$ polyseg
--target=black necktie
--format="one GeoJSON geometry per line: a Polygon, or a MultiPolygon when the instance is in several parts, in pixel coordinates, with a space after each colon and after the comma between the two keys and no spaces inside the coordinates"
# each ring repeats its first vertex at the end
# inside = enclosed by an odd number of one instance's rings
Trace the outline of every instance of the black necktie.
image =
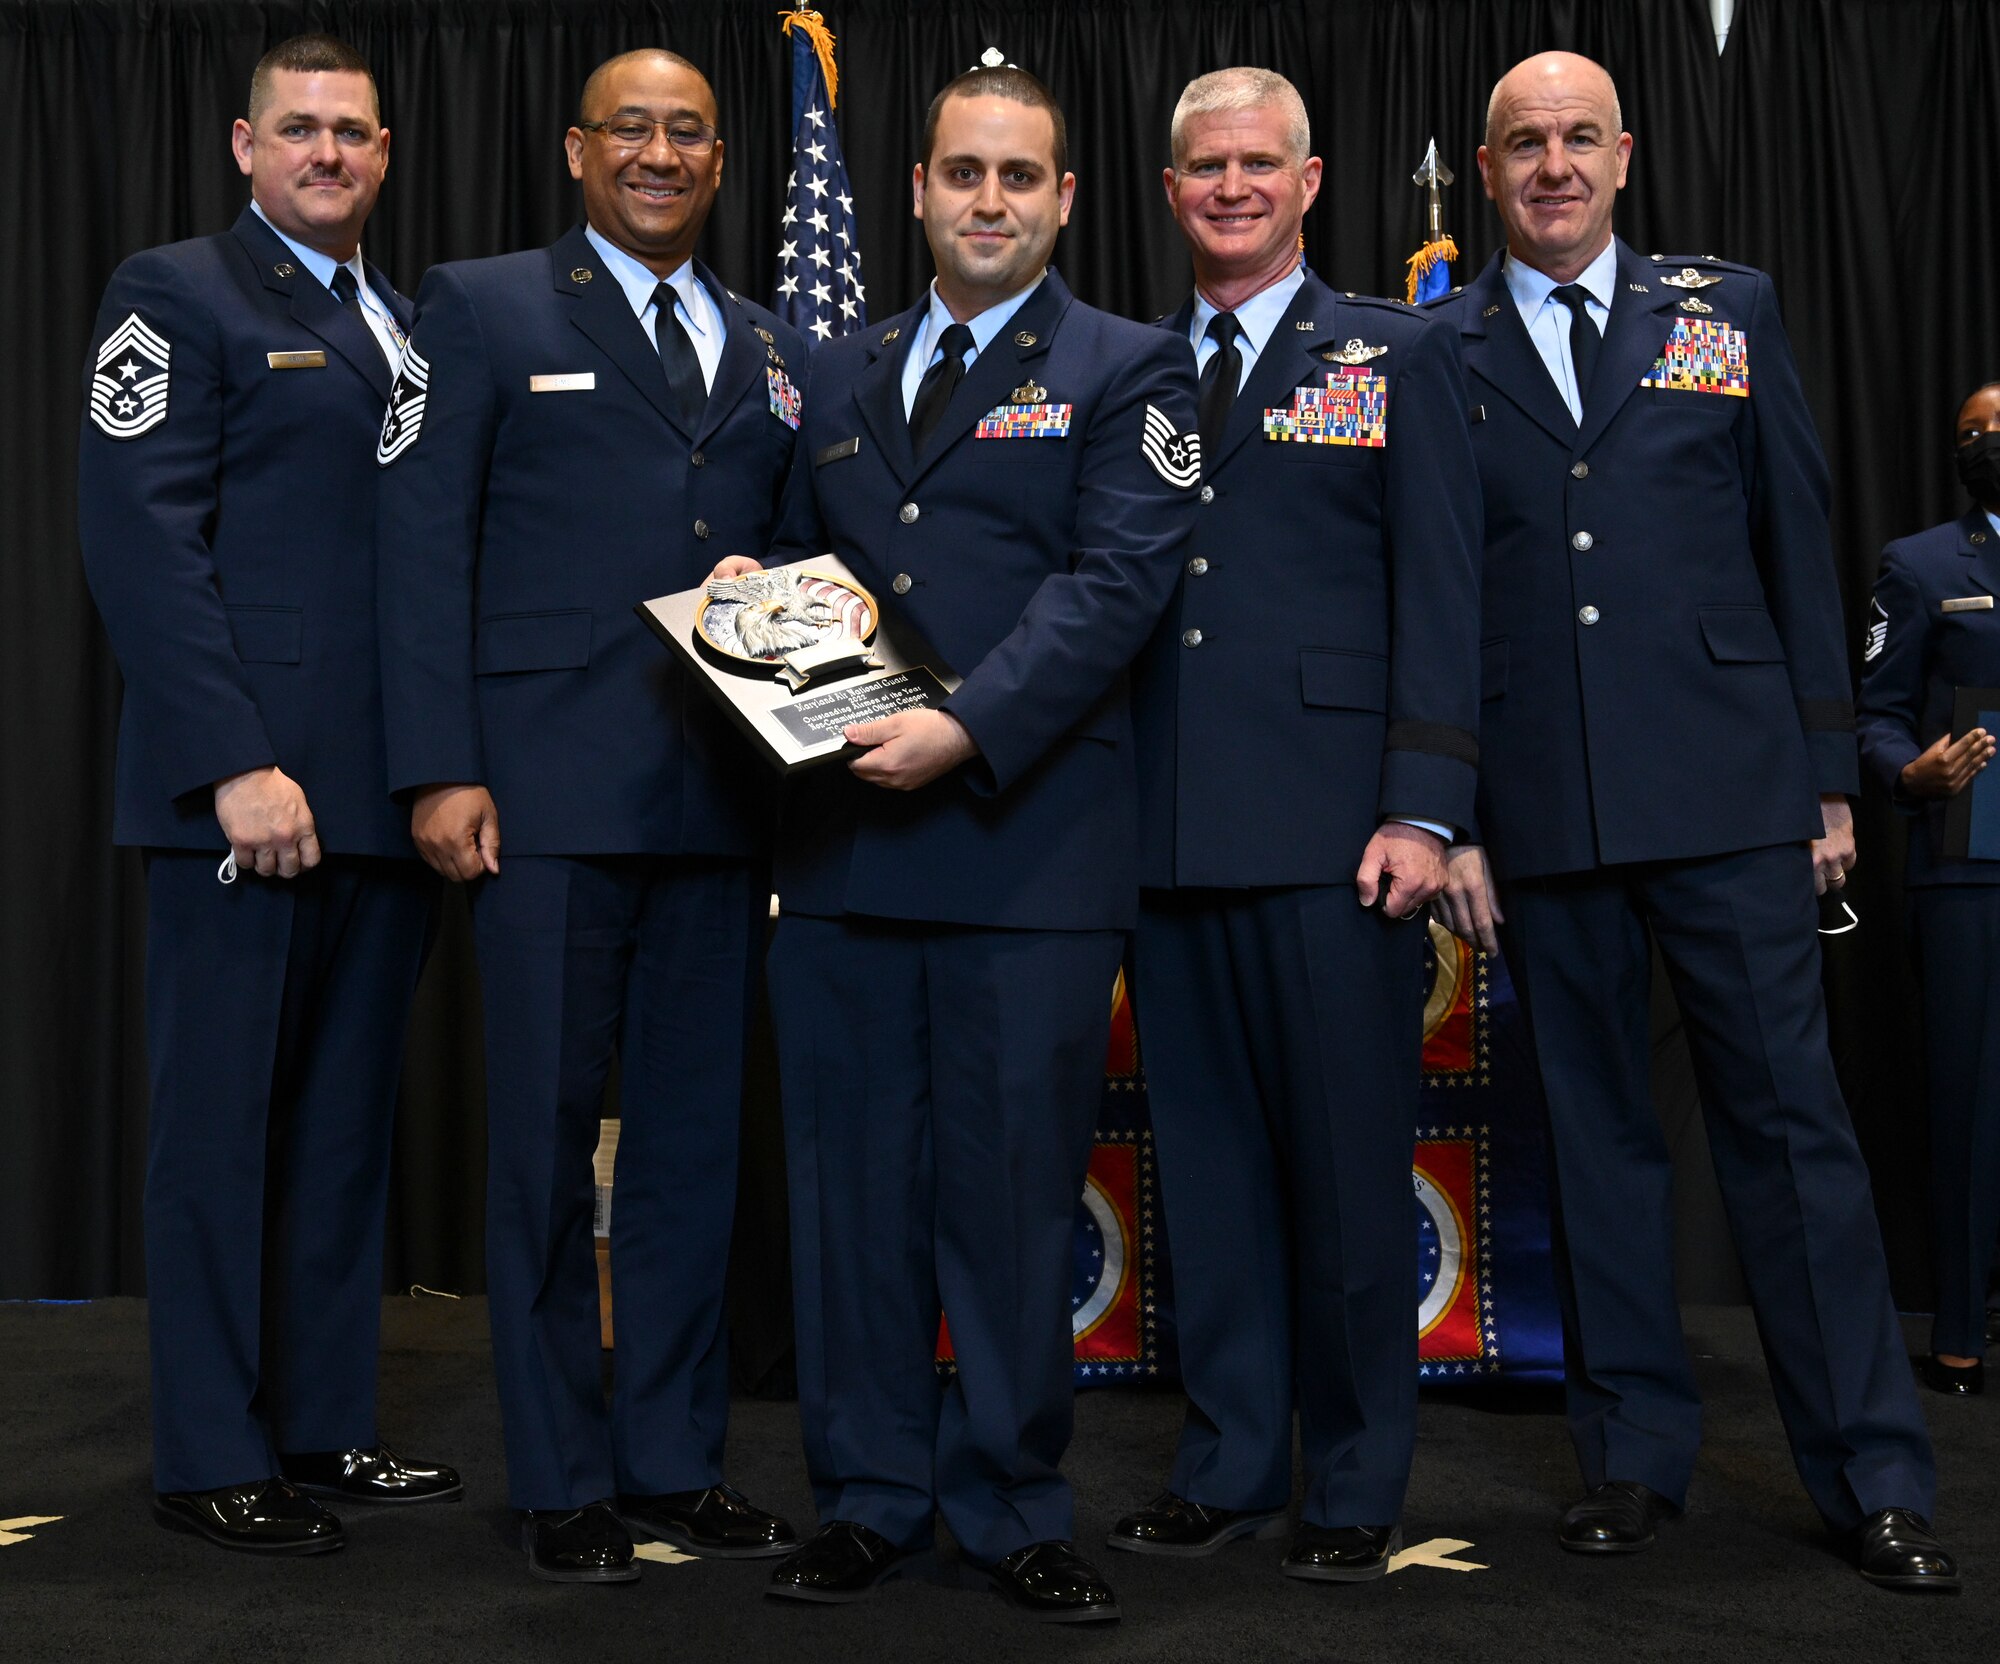
{"type": "Polygon", "coordinates": [[[974,345],[974,336],[967,325],[953,322],[943,333],[938,344],[942,357],[927,369],[912,403],[909,420],[913,450],[920,454],[943,416],[953,393],[965,374],[964,353],[974,345]]]}
{"type": "Polygon", "coordinates": [[[368,320],[360,299],[357,281],[352,271],[344,265],[336,268],[331,285],[334,294],[341,304],[352,312],[367,338],[381,356],[385,365],[393,378],[397,367],[383,350],[380,341],[368,320]]]}
{"type": "Polygon", "coordinates": [[[1592,379],[1602,343],[1601,332],[1586,310],[1588,292],[1579,284],[1570,284],[1554,288],[1553,296],[1568,308],[1572,315],[1569,329],[1570,349],[1576,380],[1579,410],[1587,408],[1592,379]]]}
{"type": "Polygon", "coordinates": [[[655,341],[673,399],[688,433],[694,435],[708,400],[708,389],[693,342],[674,310],[678,292],[664,280],[657,284],[652,298],[656,309],[655,341]]]}
{"type": "Polygon", "coordinates": [[[1217,343],[1217,348],[1203,368],[1199,382],[1198,421],[1205,462],[1213,459],[1237,391],[1242,369],[1242,357],[1235,343],[1242,329],[1233,313],[1223,312],[1211,317],[1204,335],[1217,343]]]}

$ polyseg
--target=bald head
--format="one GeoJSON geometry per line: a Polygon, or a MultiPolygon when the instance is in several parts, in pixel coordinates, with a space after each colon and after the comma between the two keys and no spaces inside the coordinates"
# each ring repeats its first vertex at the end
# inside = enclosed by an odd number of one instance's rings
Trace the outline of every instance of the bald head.
{"type": "Polygon", "coordinates": [[[1588,89],[1606,107],[1612,132],[1622,131],[1622,112],[1614,84],[1608,73],[1593,60],[1574,53],[1551,51],[1521,61],[1495,84],[1489,97],[1485,133],[1486,144],[1493,145],[1498,122],[1507,104],[1546,96],[1554,89],[1588,89]]]}
{"type": "Polygon", "coordinates": [[[714,108],[713,92],[699,69],[688,60],[664,48],[641,48],[615,56],[601,63],[586,80],[579,99],[578,121],[602,119],[609,111],[597,107],[608,98],[607,88],[619,71],[628,66],[643,64],[672,66],[693,75],[707,92],[710,108],[714,108]]]}
{"type": "Polygon", "coordinates": [[[1550,52],[1526,60],[1504,75],[1490,98],[1486,141],[1477,152],[1482,181],[1503,222],[1510,256],[1562,283],[1572,282],[1612,243],[1612,207],[1626,180],[1632,140],[1624,131],[1616,91],[1609,75],[1595,62],[1572,53],[1550,52]]]}

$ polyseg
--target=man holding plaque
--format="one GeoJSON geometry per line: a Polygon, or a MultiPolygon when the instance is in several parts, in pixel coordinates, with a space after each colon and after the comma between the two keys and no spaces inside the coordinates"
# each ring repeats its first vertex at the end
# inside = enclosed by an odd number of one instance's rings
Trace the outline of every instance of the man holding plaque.
{"type": "Polygon", "coordinates": [[[1900,1589],[1954,1589],[1957,1570],[1929,1529],[1935,1470],[1893,1307],[1868,1180],[1827,1048],[1814,889],[1841,886],[1855,854],[1848,797],[1859,787],[1854,721],[1826,517],[1827,475],[1768,277],[1715,259],[1636,255],[1611,233],[1632,146],[1609,75],[1586,58],[1549,52],[1517,65],[1494,89],[1479,164],[1508,243],[1474,282],[1435,304],[1463,338],[1485,515],[1479,834],[1454,852],[1447,907],[1460,934],[1504,945],[1546,1088],[1570,1424],[1587,1490],[1557,1527],[1562,1547],[1595,1555],[1640,1552],[1684,1506],[1700,1438],[1700,1407],[1675,1300],[1669,1157],[1651,1100],[1648,990],[1653,949],[1665,960],[1686,1027],[1720,1183],[1797,1468],[1813,1502],[1869,1580],[1900,1589]]]}
{"type": "Polygon", "coordinates": [[[729,290],[691,255],[720,183],[724,149],[712,89],[691,63],[661,50],[614,57],[591,75],[565,145],[587,219],[550,249],[435,268],[419,291],[419,324],[381,435],[382,637],[391,787],[409,796],[416,847],[445,877],[467,883],[484,993],[489,1118],[488,1263],[493,1336],[512,1504],[522,1511],[530,1570],[552,1581],[636,1578],[631,1531],[701,1554],[751,1556],[789,1549],[791,1530],[721,1483],[728,1386],[723,1297],[735,1193],[742,1068],[756,961],[767,914],[767,777],[633,615],[639,600],[698,582],[720,550],[765,548],[797,424],[804,347],[794,331],[729,290]],[[591,1160],[613,1051],[620,1057],[622,1119],[610,1242],[619,1352],[610,1414],[602,1396],[591,1160]]]}
{"type": "Polygon", "coordinates": [[[847,730],[860,754],[795,781],[781,829],[776,883],[783,910],[770,963],[787,1129],[801,1416],[821,1531],[775,1571],[770,1594],[823,1602],[856,1599],[929,1544],[940,1514],[970,1558],[1017,1607],[1052,1622],[1116,1618],[1113,1594],[1073,1546],[1072,1494],[1058,1467],[1072,1429],[1071,1247],[1101,1088],[1112,988],[1136,903],[1136,800],[1125,673],[1170,596],[1199,481],[1192,364],[1184,343],[1077,303],[1047,262],[1073,193],[1061,110],[1034,77],[1010,66],[976,69],[951,82],[932,104],[912,188],[938,276],[920,306],[820,349],[774,562],[832,551],[964,679],[944,708],[908,711],[847,730]],[[957,1374],[943,1387],[934,1372],[941,1309],[948,1321],[957,1374]]]}
{"type": "Polygon", "coordinates": [[[1395,1547],[1415,1438],[1418,1285],[1409,1234],[1426,904],[1444,881],[1446,844],[1470,822],[1477,761],[1479,501],[1456,333],[1401,302],[1336,295],[1302,265],[1299,229],[1321,180],[1302,99],[1282,75],[1242,67],[1200,77],[1185,89],[1174,116],[1167,197],[1191,252],[1196,291],[1165,326],[1198,352],[1205,485],[1179,593],[1141,664],[1136,684],[1143,868],[1133,981],[1157,1143],[1189,1410],[1166,1494],[1115,1526],[1109,1546],[1148,1554],[1206,1555],[1236,1537],[1282,1530],[1292,1482],[1294,1408],[1305,1457],[1305,1504],[1283,1571],[1296,1578],[1346,1582],[1383,1576],[1395,1547]]]}

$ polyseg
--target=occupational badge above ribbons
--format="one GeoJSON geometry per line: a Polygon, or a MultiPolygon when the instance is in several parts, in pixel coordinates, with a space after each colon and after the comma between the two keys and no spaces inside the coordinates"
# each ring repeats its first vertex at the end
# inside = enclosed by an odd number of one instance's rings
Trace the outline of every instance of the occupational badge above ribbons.
{"type": "Polygon", "coordinates": [[[787,773],[858,752],[842,738],[844,728],[909,710],[941,706],[960,681],[905,621],[886,614],[839,558],[828,555],[725,579],[642,603],[636,610],[772,765],[787,773]]]}

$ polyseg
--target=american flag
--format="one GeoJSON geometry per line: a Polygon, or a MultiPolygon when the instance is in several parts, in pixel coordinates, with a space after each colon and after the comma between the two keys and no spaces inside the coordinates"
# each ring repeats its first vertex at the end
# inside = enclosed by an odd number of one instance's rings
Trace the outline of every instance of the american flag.
{"type": "Polygon", "coordinates": [[[782,227],[773,310],[811,339],[824,341],[865,327],[867,320],[851,188],[832,115],[833,103],[822,58],[830,62],[832,41],[817,13],[791,13],[785,22],[793,41],[794,150],[782,227]]]}

